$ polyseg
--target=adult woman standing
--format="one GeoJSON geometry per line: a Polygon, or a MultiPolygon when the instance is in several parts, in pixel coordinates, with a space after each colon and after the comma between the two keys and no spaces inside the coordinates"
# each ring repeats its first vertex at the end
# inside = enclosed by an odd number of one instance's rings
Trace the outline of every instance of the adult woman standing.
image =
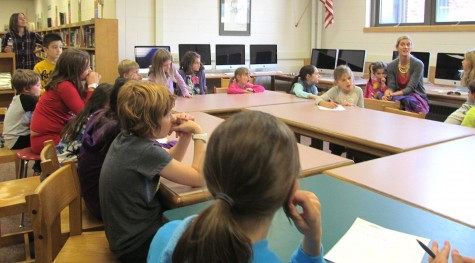
{"type": "Polygon", "coordinates": [[[7,53],[15,52],[16,68],[19,69],[33,69],[35,65],[39,60],[36,54],[36,44],[42,44],[42,38],[37,34],[33,32],[28,31],[27,26],[27,19],[23,13],[15,13],[11,15],[9,23],[9,32],[7,32],[2,42],[2,50],[7,53]],[[8,43],[11,38],[12,46],[8,43]]]}
{"type": "Polygon", "coordinates": [[[424,65],[421,61],[410,54],[413,48],[412,41],[409,36],[405,35],[398,38],[396,45],[396,48],[399,54],[398,58],[397,58],[388,64],[387,88],[382,99],[385,100],[400,101],[404,110],[412,112],[428,114],[429,110],[428,100],[423,83],[423,73],[424,65]]]}

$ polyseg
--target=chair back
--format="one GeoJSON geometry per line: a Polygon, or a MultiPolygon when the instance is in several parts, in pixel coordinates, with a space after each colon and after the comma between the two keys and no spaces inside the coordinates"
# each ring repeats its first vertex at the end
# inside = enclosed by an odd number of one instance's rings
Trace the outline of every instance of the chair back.
{"type": "Polygon", "coordinates": [[[388,107],[384,107],[384,111],[387,112],[403,115],[417,118],[424,119],[425,119],[426,115],[427,114],[421,113],[417,113],[405,111],[404,110],[396,109],[388,107]]]}
{"type": "Polygon", "coordinates": [[[228,87],[215,87],[215,93],[227,93],[228,87]]]}
{"type": "Polygon", "coordinates": [[[35,256],[36,262],[52,262],[59,252],[64,244],[64,239],[61,233],[61,219],[60,214],[63,209],[69,206],[69,214],[70,236],[79,235],[82,233],[81,206],[80,187],[76,169],[73,164],[67,164],[55,171],[42,182],[38,186],[33,194],[26,196],[28,209],[31,214],[35,248],[35,256]]]}
{"type": "Polygon", "coordinates": [[[56,151],[56,148],[54,143],[52,140],[48,140],[44,142],[44,146],[40,154],[41,161],[42,175],[42,180],[47,177],[51,174],[58,169],[59,169],[60,165],[56,151]]]}
{"type": "Polygon", "coordinates": [[[365,98],[364,101],[364,108],[382,111],[384,111],[384,107],[386,107],[398,109],[400,108],[400,101],[390,101],[380,100],[365,98]]]}
{"type": "Polygon", "coordinates": [[[219,86],[224,87],[229,87],[230,83],[230,78],[221,78],[221,85],[219,86]]]}

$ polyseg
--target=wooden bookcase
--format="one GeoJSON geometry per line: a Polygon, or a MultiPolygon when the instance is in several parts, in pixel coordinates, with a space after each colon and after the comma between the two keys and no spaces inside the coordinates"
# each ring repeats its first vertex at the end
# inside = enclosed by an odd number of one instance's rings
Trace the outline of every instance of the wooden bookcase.
{"type": "Polygon", "coordinates": [[[93,19],[92,20],[43,29],[36,31],[43,36],[47,33],[56,33],[62,36],[64,44],[64,48],[77,48],[88,52],[90,56],[91,66],[93,70],[98,72],[102,77],[100,82],[105,82],[113,84],[118,75],[118,19],[93,19]]]}
{"type": "MultiPolygon", "coordinates": [[[[14,72],[16,67],[15,60],[15,54],[13,53],[0,53],[0,72],[9,72],[13,75],[14,72]]],[[[12,90],[0,90],[0,107],[8,107],[10,104],[15,93],[14,89],[10,89],[12,90]]]]}

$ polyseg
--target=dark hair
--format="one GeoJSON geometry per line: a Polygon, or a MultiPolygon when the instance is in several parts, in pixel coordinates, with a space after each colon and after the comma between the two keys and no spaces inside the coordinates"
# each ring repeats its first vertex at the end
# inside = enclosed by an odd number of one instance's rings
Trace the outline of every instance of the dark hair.
{"type": "Polygon", "coordinates": [[[62,41],[62,40],[61,36],[55,33],[49,33],[45,35],[44,34],[43,41],[43,47],[48,48],[51,42],[58,41],[62,41]]]}
{"type": "Polygon", "coordinates": [[[250,262],[253,256],[251,240],[246,236],[241,224],[242,220],[251,220],[257,224],[265,220],[271,219],[277,210],[282,206],[287,207],[288,198],[300,169],[298,150],[294,133],[283,123],[273,116],[266,113],[255,111],[246,111],[234,115],[222,123],[213,133],[210,138],[206,153],[203,170],[209,191],[213,196],[223,193],[230,197],[234,202],[233,206],[220,199],[216,199],[214,203],[198,215],[185,231],[179,240],[173,253],[172,262],[250,262]]]}
{"type": "Polygon", "coordinates": [[[45,90],[56,90],[58,83],[65,81],[70,81],[74,85],[82,99],[86,97],[87,88],[83,86],[80,78],[82,74],[86,69],[89,65],[89,54],[84,51],[77,49],[73,48],[69,48],[64,51],[59,58],[46,86],[45,85],[45,90]]]}
{"type": "Polygon", "coordinates": [[[66,124],[61,133],[62,141],[67,144],[74,142],[78,136],[82,131],[83,126],[86,124],[91,114],[100,109],[105,107],[109,100],[109,96],[112,90],[112,85],[105,83],[101,83],[95,90],[92,94],[90,98],[83,109],[72,119],[66,124]]]}
{"type": "Polygon", "coordinates": [[[23,92],[24,88],[30,88],[35,85],[39,82],[41,78],[39,74],[36,72],[32,70],[26,69],[16,69],[12,77],[12,84],[16,91],[16,94],[20,94],[23,92]]]}
{"type": "Polygon", "coordinates": [[[467,85],[469,93],[474,94],[475,94],[475,80],[471,80],[473,81],[469,82],[469,84],[467,85]]]}
{"type": "Polygon", "coordinates": [[[314,74],[316,70],[316,67],[313,65],[304,65],[300,70],[298,75],[294,77],[294,78],[291,84],[291,90],[293,86],[293,85],[298,82],[299,78],[302,82],[306,80],[306,76],[314,74]]]}
{"type": "Polygon", "coordinates": [[[384,69],[387,74],[387,64],[385,62],[379,61],[378,62],[374,62],[372,63],[368,66],[369,72],[369,76],[368,81],[367,83],[371,84],[372,82],[371,77],[373,73],[380,69],[384,69]]]}
{"type": "Polygon", "coordinates": [[[12,32],[18,33],[18,18],[20,14],[22,14],[26,17],[24,14],[24,13],[15,13],[11,15],[9,23],[9,30],[12,32]]]}
{"type": "MultiPolygon", "coordinates": [[[[180,69],[184,71],[186,75],[189,75],[193,73],[193,66],[195,59],[200,58],[202,57],[197,53],[192,51],[187,51],[183,56],[181,61],[180,62],[180,69]]],[[[199,71],[204,70],[204,67],[202,63],[200,61],[200,66],[199,71]]]]}

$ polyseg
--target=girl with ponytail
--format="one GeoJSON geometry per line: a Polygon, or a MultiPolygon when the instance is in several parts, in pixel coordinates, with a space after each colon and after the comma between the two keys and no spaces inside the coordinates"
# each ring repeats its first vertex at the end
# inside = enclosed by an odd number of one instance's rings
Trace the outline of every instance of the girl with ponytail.
{"type": "Polygon", "coordinates": [[[322,232],[319,200],[313,193],[297,190],[297,179],[300,169],[299,156],[294,134],[287,126],[269,114],[255,111],[249,111],[237,114],[228,119],[213,132],[207,148],[203,171],[209,191],[215,197],[215,202],[198,215],[181,220],[169,222],[158,230],[150,247],[148,262],[281,262],[276,254],[269,249],[266,237],[276,211],[283,207],[298,229],[304,236],[303,240],[292,256],[292,260],[298,262],[324,262],[321,241],[322,232]],[[301,208],[301,212],[297,212],[297,206],[301,208]]]}

